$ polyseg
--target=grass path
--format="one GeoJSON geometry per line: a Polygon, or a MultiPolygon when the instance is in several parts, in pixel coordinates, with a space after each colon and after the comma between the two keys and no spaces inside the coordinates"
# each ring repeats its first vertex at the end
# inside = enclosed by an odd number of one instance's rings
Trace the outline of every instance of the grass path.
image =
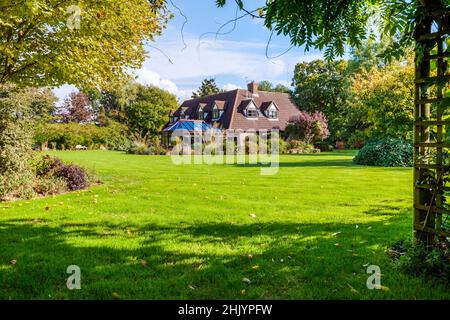
{"type": "Polygon", "coordinates": [[[450,298],[450,289],[442,285],[401,274],[394,270],[384,252],[389,243],[410,236],[412,191],[411,168],[380,168],[356,166],[351,163],[352,152],[339,152],[316,155],[282,156],[279,173],[273,176],[261,176],[258,167],[231,165],[173,165],[169,156],[132,156],[116,152],[90,151],[86,152],[55,152],[57,156],[93,169],[99,174],[104,184],[82,192],[35,200],[0,204],[0,299],[7,299],[113,299],[206,299],[331,299],[450,298]],[[384,290],[368,290],[366,286],[366,264],[380,265],[384,290]],[[66,268],[70,265],[79,265],[82,275],[81,290],[69,291],[66,287],[66,268]],[[18,261],[14,266],[9,262],[14,259],[18,261]],[[242,282],[247,277],[252,283],[242,282]]]}

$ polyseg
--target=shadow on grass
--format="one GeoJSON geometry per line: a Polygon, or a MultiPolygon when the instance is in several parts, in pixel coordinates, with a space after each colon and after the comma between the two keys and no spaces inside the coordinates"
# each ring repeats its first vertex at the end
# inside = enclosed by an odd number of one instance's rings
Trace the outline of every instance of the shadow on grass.
{"type": "MultiPolygon", "coordinates": [[[[353,163],[351,159],[349,160],[337,159],[333,159],[325,161],[318,161],[307,159],[302,159],[300,158],[298,162],[284,162],[286,161],[279,162],[279,167],[341,167],[362,168],[366,168],[363,166],[357,165],[353,163]]],[[[245,164],[236,164],[236,166],[241,167],[259,167],[268,166],[270,165],[252,164],[247,163],[245,164]]]]}
{"type": "MultiPolygon", "coordinates": [[[[197,223],[174,225],[148,224],[144,225],[95,223],[71,223],[54,227],[44,220],[8,220],[0,222],[0,298],[51,299],[71,298],[78,299],[110,299],[116,297],[127,299],[177,299],[296,298],[381,298],[372,292],[365,292],[363,296],[356,296],[348,287],[364,290],[367,274],[362,266],[368,262],[387,263],[382,250],[400,237],[406,237],[404,223],[406,211],[391,216],[382,221],[360,225],[337,223],[275,223],[257,222],[249,224],[213,223],[197,223]],[[69,291],[66,287],[66,267],[74,264],[80,266],[82,274],[82,290],[69,291]],[[374,258],[375,247],[379,247],[378,258],[374,258]],[[251,285],[242,281],[243,277],[251,279],[251,285]],[[18,262],[14,266],[8,262],[14,259],[18,262]]],[[[371,214],[380,214],[376,207],[371,214]]],[[[384,297],[391,297],[388,292],[384,297]]]]}

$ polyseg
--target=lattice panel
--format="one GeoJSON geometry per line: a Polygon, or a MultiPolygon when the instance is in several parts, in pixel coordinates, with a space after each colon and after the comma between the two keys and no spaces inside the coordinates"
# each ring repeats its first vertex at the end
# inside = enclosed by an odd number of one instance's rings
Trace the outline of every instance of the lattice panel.
{"type": "Polygon", "coordinates": [[[430,243],[438,237],[450,237],[450,85],[450,62],[450,26],[448,12],[443,11],[438,14],[431,14],[424,18],[419,25],[416,35],[417,49],[422,54],[416,54],[415,89],[414,171],[414,229],[417,237],[430,243]]]}

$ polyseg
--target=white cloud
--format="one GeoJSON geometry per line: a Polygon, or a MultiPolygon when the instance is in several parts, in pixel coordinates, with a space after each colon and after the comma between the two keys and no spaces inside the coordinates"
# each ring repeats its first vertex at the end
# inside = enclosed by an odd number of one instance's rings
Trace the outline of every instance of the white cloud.
{"type": "MultiPolygon", "coordinates": [[[[321,57],[321,55],[305,55],[302,57],[298,54],[290,53],[276,59],[270,60],[265,57],[265,43],[221,40],[203,40],[199,43],[198,38],[186,38],[187,49],[181,50],[183,46],[179,40],[173,41],[160,42],[157,46],[169,56],[173,64],[170,63],[167,58],[159,52],[149,47],[151,57],[145,61],[145,67],[158,73],[164,78],[170,79],[178,84],[194,79],[209,77],[215,77],[223,75],[232,75],[243,80],[252,80],[259,81],[265,79],[280,79],[285,80],[286,75],[289,70],[288,66],[292,66],[300,60],[310,60],[321,57]]],[[[271,48],[276,52],[285,50],[282,48],[271,48]]]]}
{"type": "Polygon", "coordinates": [[[228,83],[223,86],[223,90],[227,91],[231,91],[237,89],[241,89],[241,87],[235,84],[229,83],[228,83]]]}
{"type": "Polygon", "coordinates": [[[136,72],[137,77],[136,81],[144,85],[152,85],[158,87],[167,91],[177,96],[181,100],[186,99],[190,94],[190,92],[185,90],[180,90],[174,82],[168,79],[164,79],[156,72],[144,67],[136,72]]]}

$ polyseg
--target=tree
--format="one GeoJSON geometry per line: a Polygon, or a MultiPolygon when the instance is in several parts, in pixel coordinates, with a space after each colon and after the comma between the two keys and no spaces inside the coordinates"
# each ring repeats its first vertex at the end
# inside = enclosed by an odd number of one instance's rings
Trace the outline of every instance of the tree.
{"type": "Polygon", "coordinates": [[[126,101],[124,107],[127,117],[128,126],[133,133],[138,133],[141,137],[156,136],[159,134],[162,128],[167,121],[170,110],[177,108],[177,101],[175,96],[164,90],[153,86],[145,86],[138,84],[134,84],[129,87],[135,94],[135,96],[126,101]]]}
{"type": "Polygon", "coordinates": [[[263,91],[272,92],[289,93],[292,91],[286,86],[281,84],[277,84],[275,87],[270,81],[264,80],[265,81],[261,81],[258,85],[258,90],[263,91]]]}
{"type": "Polygon", "coordinates": [[[197,91],[192,93],[192,98],[197,98],[206,96],[216,94],[220,92],[220,90],[217,85],[214,78],[208,78],[210,79],[205,79],[203,80],[201,85],[197,91]]]}
{"type": "Polygon", "coordinates": [[[295,67],[292,85],[294,88],[293,96],[296,103],[301,109],[310,112],[320,111],[324,113],[329,122],[329,128],[332,140],[341,139],[340,132],[342,119],[345,115],[345,110],[347,102],[350,82],[346,72],[347,68],[347,62],[343,60],[332,62],[328,62],[320,60],[313,60],[315,61],[298,63],[295,67]]]}
{"type": "Polygon", "coordinates": [[[258,83],[258,90],[261,91],[265,91],[269,92],[273,90],[273,84],[269,81],[265,80],[258,83]]]}
{"type": "Polygon", "coordinates": [[[352,80],[351,93],[351,97],[349,107],[354,112],[350,112],[358,115],[357,120],[360,124],[360,128],[352,128],[361,131],[360,137],[366,140],[371,139],[381,139],[387,136],[407,140],[411,140],[413,131],[414,95],[414,66],[411,60],[409,64],[396,63],[384,68],[376,68],[374,67],[369,70],[364,70],[354,76],[352,80]]]}
{"type": "Polygon", "coordinates": [[[123,82],[128,76],[128,70],[138,68],[144,60],[144,44],[160,34],[169,17],[165,0],[132,0],[128,1],[116,0],[79,0],[76,7],[72,0],[42,0],[24,1],[6,0],[1,3],[0,18],[0,83],[12,82],[20,85],[42,86],[40,85],[56,86],[69,83],[81,88],[109,88],[123,82]]]}
{"type": "Polygon", "coordinates": [[[86,123],[92,121],[94,116],[92,109],[90,100],[87,94],[80,92],[72,92],[66,99],[64,103],[62,117],[62,121],[65,123],[73,122],[82,123],[86,123]]]}

